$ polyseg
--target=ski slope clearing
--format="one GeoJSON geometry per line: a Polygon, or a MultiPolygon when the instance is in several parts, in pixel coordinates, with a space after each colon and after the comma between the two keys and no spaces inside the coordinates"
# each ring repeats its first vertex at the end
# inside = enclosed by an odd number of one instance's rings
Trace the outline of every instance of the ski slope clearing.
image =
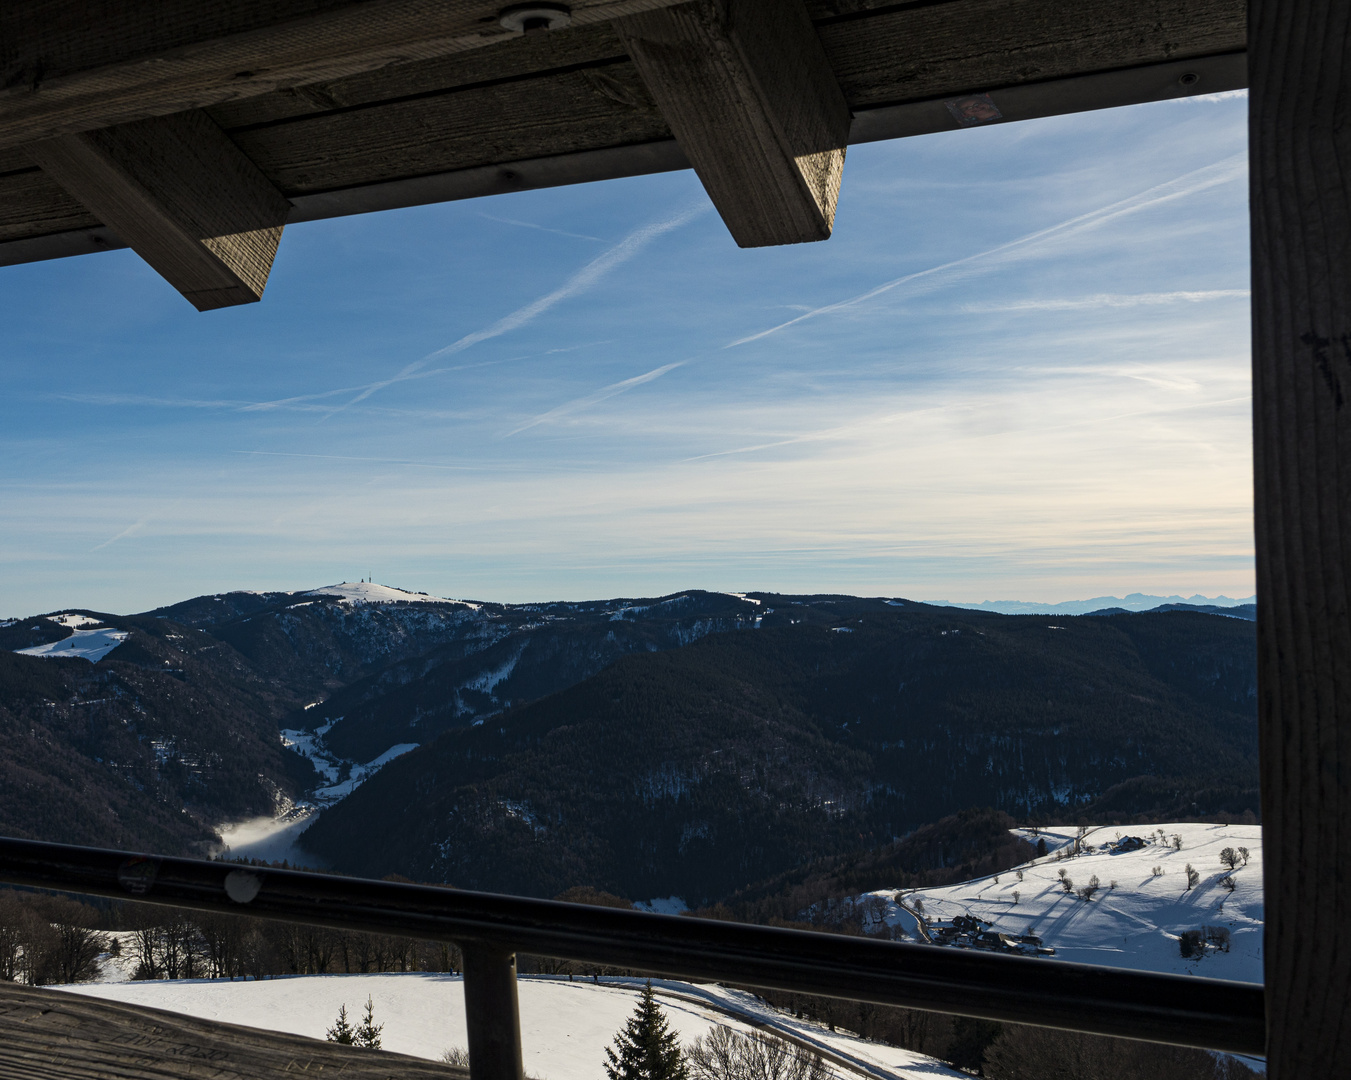
{"type": "Polygon", "coordinates": [[[873,908],[872,927],[882,930],[877,917],[899,937],[915,938],[917,915],[933,937],[959,916],[981,920],[981,931],[1012,936],[1034,935],[1056,952],[1045,962],[1067,961],[1141,970],[1261,983],[1263,978],[1262,935],[1264,915],[1260,826],[1170,823],[1152,826],[1104,827],[1087,830],[1081,838],[1074,829],[1022,831],[1028,840],[1046,839],[1049,854],[1010,871],[957,885],[899,893],[877,892],[859,898],[873,908]],[[1244,848],[1249,852],[1232,870],[1221,861],[1221,851],[1244,848]],[[1183,957],[1182,937],[1190,932],[1201,940],[1189,942],[1191,957],[1183,957]],[[1099,886],[1089,899],[1079,893],[1096,878],[1099,886]],[[1196,874],[1195,884],[1188,888],[1188,865],[1196,874]],[[1072,885],[1067,892],[1061,873],[1072,885]]]}
{"type": "MultiPolygon", "coordinates": [[[[96,663],[129,638],[129,632],[108,628],[94,629],[74,629],[71,636],[58,641],[15,651],[19,654],[47,658],[80,658],[96,663]]],[[[81,615],[70,618],[86,618],[81,615]]]]}
{"type": "Polygon", "coordinates": [[[328,596],[337,597],[349,604],[429,603],[436,604],[459,604],[476,611],[478,605],[466,602],[412,592],[369,582],[350,583],[346,582],[304,592],[304,596],[328,596]]]}
{"type": "MultiPolygon", "coordinates": [[[[448,1048],[467,1046],[461,976],[426,973],[387,973],[366,975],[293,976],[257,981],[196,980],[81,984],[60,989],[215,1020],[323,1039],[344,1003],[350,1015],[358,1015],[370,995],[377,1023],[384,1023],[383,1046],[388,1050],[435,1060],[448,1048]]],[[[821,1051],[831,1073],[843,1080],[954,1080],[965,1075],[935,1060],[897,1048],[869,1042],[773,1010],[749,994],[721,987],[653,980],[664,1012],[683,1043],[704,1035],[721,1023],[743,1032],[764,1024],[821,1051]]],[[[641,983],[630,979],[569,982],[565,976],[522,976],[518,986],[526,1074],[548,1080],[594,1080],[603,1073],[604,1051],[635,1008],[641,983]]]]}

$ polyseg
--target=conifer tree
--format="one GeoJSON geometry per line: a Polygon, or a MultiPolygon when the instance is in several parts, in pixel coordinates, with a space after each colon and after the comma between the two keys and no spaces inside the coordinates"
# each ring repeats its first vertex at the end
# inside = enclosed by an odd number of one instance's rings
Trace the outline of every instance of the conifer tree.
{"type": "Polygon", "coordinates": [[[364,1011],[363,1019],[356,1029],[354,1037],[355,1045],[373,1049],[381,1049],[381,1039],[380,1035],[384,1025],[375,1025],[373,1019],[373,1001],[368,994],[368,1001],[364,1011]]]}
{"type": "Polygon", "coordinates": [[[354,1044],[356,1032],[348,1020],[344,1002],[340,1008],[340,1012],[335,1025],[326,1032],[327,1041],[348,1045],[354,1044]]]}
{"type": "Polygon", "coordinates": [[[625,1026],[616,1036],[612,1047],[606,1049],[607,1061],[603,1064],[609,1080],[688,1080],[688,1070],[677,1038],[655,1000],[650,979],[643,990],[641,999],[625,1026]]]}

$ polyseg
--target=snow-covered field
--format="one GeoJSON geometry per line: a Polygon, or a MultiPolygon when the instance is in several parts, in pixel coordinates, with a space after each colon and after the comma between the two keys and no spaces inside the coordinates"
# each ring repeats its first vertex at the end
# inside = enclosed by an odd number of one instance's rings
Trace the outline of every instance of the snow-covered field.
{"type": "MultiPolygon", "coordinates": [[[[322,1038],[344,1003],[351,1016],[359,1016],[369,995],[377,1023],[385,1023],[382,1039],[385,1049],[435,1060],[448,1048],[467,1046],[461,976],[424,973],[363,975],[295,976],[258,981],[190,980],[174,982],[92,983],[62,989],[219,1021],[322,1038]]],[[[547,1080],[594,1080],[601,1075],[605,1049],[633,1011],[641,982],[617,979],[567,981],[566,976],[526,976],[519,983],[521,1024],[526,1073],[547,1080]]],[[[964,1075],[939,1062],[898,1048],[873,1043],[774,1011],[749,994],[717,986],[653,980],[665,1014],[682,1041],[689,1042],[721,1023],[745,1032],[763,1023],[821,1050],[833,1074],[851,1080],[946,1080],[964,1075]]]]}
{"type": "MultiPolygon", "coordinates": [[[[54,642],[15,651],[19,654],[47,658],[80,658],[96,663],[128,638],[128,632],[109,628],[74,628],[70,637],[54,642]]],[[[87,616],[59,616],[54,621],[69,619],[97,622],[87,616]]],[[[84,623],[63,623],[63,625],[81,627],[84,623]]]]}
{"type": "MultiPolygon", "coordinates": [[[[1043,963],[1066,961],[1261,982],[1261,829],[1257,826],[1173,823],[1124,829],[1044,830],[1026,836],[1047,841],[1048,854],[1007,872],[944,888],[876,892],[857,899],[883,921],[913,940],[920,917],[929,928],[960,915],[977,917],[999,933],[1036,935],[1057,951],[1043,963]],[[1183,932],[1207,927],[1228,930],[1228,949],[1207,948],[1199,958],[1183,959],[1178,941],[1183,932]],[[1219,858],[1224,848],[1247,848],[1248,860],[1231,871],[1219,858]],[[1120,841],[1135,835],[1146,841],[1138,849],[1117,851],[1120,841]],[[1096,875],[1101,888],[1088,900],[1077,894],[1096,875]],[[1066,892],[1059,871],[1071,878],[1076,892],[1066,892]],[[1198,873],[1189,890],[1187,864],[1198,873]],[[1229,875],[1235,884],[1231,892],[1220,881],[1229,875]]],[[[322,1038],[343,1004],[356,1016],[370,995],[387,1049],[432,1059],[467,1042],[460,976],[424,973],[279,977],[260,981],[191,980],[174,982],[129,982],[131,951],[125,941],[121,960],[108,959],[102,982],[61,989],[227,1022],[322,1038]]],[[[954,1078],[964,1075],[935,1060],[866,1040],[776,1011],[750,994],[715,985],[653,980],[669,1020],[683,1041],[689,1042],[722,1023],[742,1031],[763,1026],[818,1049],[840,1080],[954,1078]]],[[[527,1073],[548,1080],[593,1080],[600,1075],[604,1052],[633,1009],[641,982],[631,979],[567,980],[566,976],[524,976],[518,985],[527,1073]]],[[[674,898],[651,904],[679,905],[674,898]]]]}
{"type": "Polygon", "coordinates": [[[1081,839],[1082,854],[1066,857],[1073,849],[1077,830],[1043,830],[1036,835],[1023,831],[1028,840],[1046,839],[1049,853],[1015,870],[947,887],[871,894],[886,922],[913,936],[916,910],[929,922],[950,922],[955,915],[973,916],[989,923],[992,931],[1012,935],[1034,934],[1057,951],[1047,962],[1066,961],[1261,983],[1263,915],[1261,826],[1170,823],[1161,825],[1093,828],[1081,839]],[[1199,958],[1183,959],[1179,941],[1182,933],[1216,926],[1229,932],[1228,950],[1207,948],[1199,958]],[[1250,857],[1232,871],[1219,860],[1223,848],[1247,848],[1250,857]],[[1149,841],[1139,850],[1110,853],[1118,837],[1137,836],[1149,841]],[[1082,899],[1077,892],[1096,876],[1101,886],[1092,899],[1082,899]],[[1200,877],[1189,890],[1186,868],[1189,863],[1200,877]],[[1063,870],[1076,892],[1066,892],[1059,877],[1063,870]],[[1231,892],[1221,882],[1230,876],[1235,886],[1231,892]]]}

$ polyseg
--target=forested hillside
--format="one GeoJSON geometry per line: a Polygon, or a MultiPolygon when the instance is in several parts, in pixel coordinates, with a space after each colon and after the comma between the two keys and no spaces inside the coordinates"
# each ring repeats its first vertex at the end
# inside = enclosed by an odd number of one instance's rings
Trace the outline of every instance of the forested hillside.
{"type": "Polygon", "coordinates": [[[651,601],[619,600],[587,604],[501,605],[448,601],[371,585],[352,585],[305,593],[228,593],[197,598],[134,617],[88,611],[10,621],[0,626],[0,834],[182,854],[206,851],[223,822],[276,812],[310,793],[320,781],[309,761],[282,746],[281,728],[325,728],[333,758],[349,763],[371,761],[397,743],[428,743],[449,726],[466,725],[515,701],[540,697],[592,675],[626,652],[676,647],[710,632],[754,627],[757,604],[727,594],[695,593],[651,601]],[[80,625],[100,625],[126,638],[96,660],[19,655],[19,651],[72,639],[80,625]]]}
{"type": "Polygon", "coordinates": [[[1070,618],[1010,616],[841,597],[752,596],[764,605],[759,632],[712,635],[677,651],[626,656],[574,687],[446,735],[397,761],[319,819],[303,842],[340,869],[546,896],[583,883],[635,898],[678,894],[693,902],[707,901],[825,854],[876,846],[967,806],[991,806],[1024,819],[1110,813],[1123,817],[1185,807],[1190,814],[1256,812],[1255,640],[1250,622],[1185,611],[1070,618]]]}

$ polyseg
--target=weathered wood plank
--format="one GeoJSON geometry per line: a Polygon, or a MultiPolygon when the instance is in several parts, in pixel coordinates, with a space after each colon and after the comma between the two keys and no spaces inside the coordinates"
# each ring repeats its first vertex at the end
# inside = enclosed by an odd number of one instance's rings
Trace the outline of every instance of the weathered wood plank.
{"type": "MultiPolygon", "coordinates": [[[[174,113],[400,64],[479,48],[514,36],[498,23],[498,0],[293,0],[274,6],[255,0],[227,4],[181,0],[92,8],[78,0],[11,0],[0,8],[0,146],[12,146],[143,118],[174,113]]],[[[667,5],[674,0],[573,0],[571,20],[581,25],[667,5]]]]}
{"type": "Polygon", "coordinates": [[[261,300],[290,204],[203,112],[189,112],[63,137],[31,145],[29,152],[43,170],[115,232],[201,311],[261,300]]]}
{"type": "Polygon", "coordinates": [[[750,247],[821,240],[831,235],[851,115],[801,0],[697,0],[680,6],[619,19],[613,24],[671,129],[738,245],[750,247]]]}
{"type": "Polygon", "coordinates": [[[468,1070],[388,1052],[364,1050],[297,1036],[186,1017],[165,1011],[115,1003],[75,993],[0,983],[0,1080],[173,1080],[209,1076],[224,1080],[268,1080],[302,1072],[307,1075],[326,1071],[352,1080],[468,1080],[468,1070]]]}
{"type": "Polygon", "coordinates": [[[52,179],[38,170],[31,170],[0,177],[0,242],[96,226],[101,223],[84,205],[70,195],[52,179]]]}
{"type": "Polygon", "coordinates": [[[391,66],[350,77],[283,90],[215,106],[207,111],[226,130],[347,108],[425,95],[443,94],[491,82],[551,78],[562,70],[595,65],[600,70],[627,59],[625,49],[608,22],[556,32],[524,35],[480,49],[426,61],[391,66]]]}
{"type": "Polygon", "coordinates": [[[823,23],[819,28],[822,44],[852,109],[996,88],[1245,49],[1245,0],[1134,0],[1130,3],[1065,3],[1054,0],[962,0],[953,3],[909,7],[868,17],[823,23]]]}
{"type": "Polygon", "coordinates": [[[240,147],[287,196],[510,161],[669,138],[670,130],[648,97],[632,65],[606,68],[606,82],[598,83],[590,72],[571,72],[548,79],[480,87],[453,94],[390,104],[375,108],[338,111],[275,125],[237,130],[231,134],[240,147]]]}
{"type": "Polygon", "coordinates": [[[1249,62],[1251,82],[1250,121],[1255,511],[1258,599],[1259,717],[1266,882],[1265,973],[1268,1007],[1268,1075],[1274,1080],[1345,1074],[1351,1057],[1351,895],[1345,887],[1345,867],[1351,863],[1351,147],[1343,118],[1351,101],[1351,7],[1342,0],[1252,0],[1249,62]]]}

